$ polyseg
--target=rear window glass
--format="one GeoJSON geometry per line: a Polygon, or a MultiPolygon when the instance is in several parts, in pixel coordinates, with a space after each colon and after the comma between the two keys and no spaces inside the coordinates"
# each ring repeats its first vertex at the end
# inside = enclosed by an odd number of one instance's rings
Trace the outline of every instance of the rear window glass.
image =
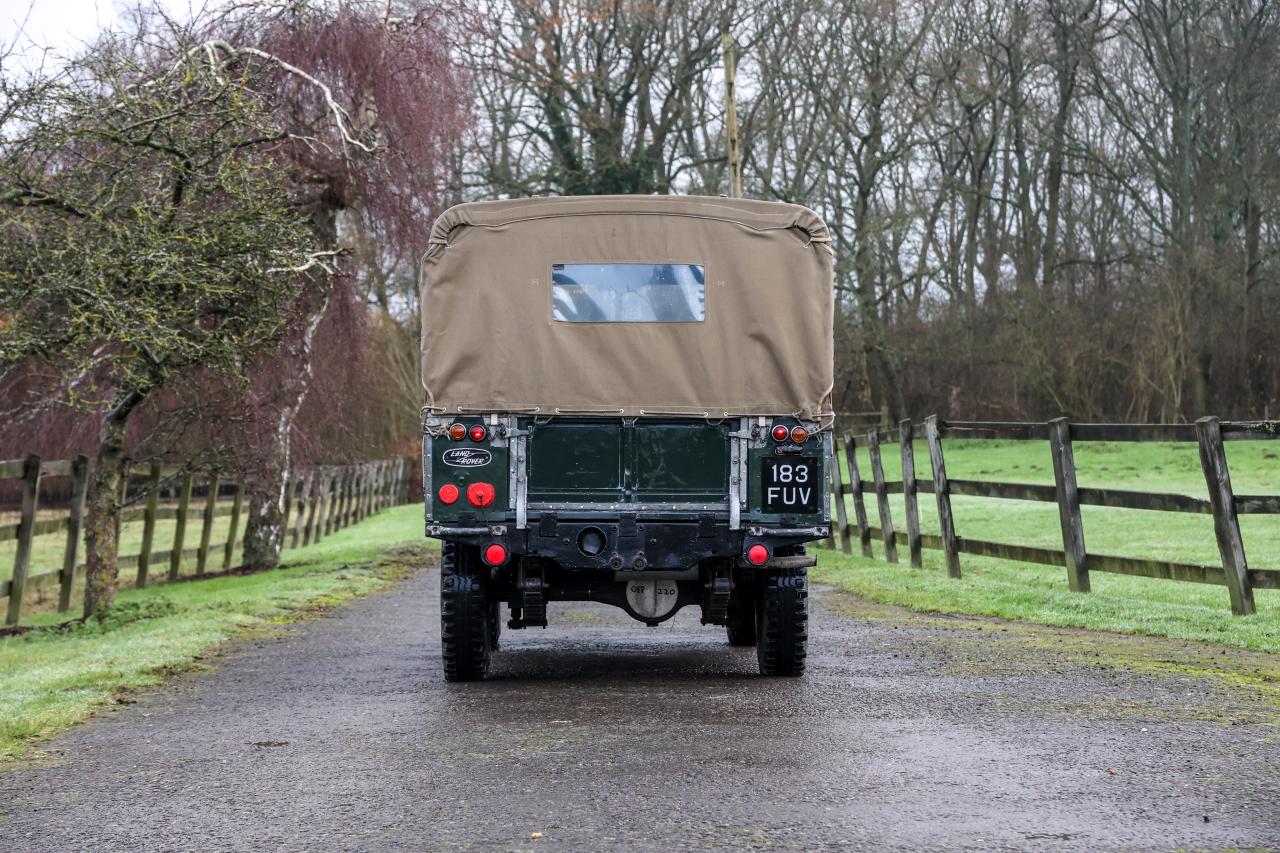
{"type": "Polygon", "coordinates": [[[705,317],[704,266],[691,264],[649,263],[565,263],[552,265],[553,320],[569,322],[702,322],[705,317]]]}

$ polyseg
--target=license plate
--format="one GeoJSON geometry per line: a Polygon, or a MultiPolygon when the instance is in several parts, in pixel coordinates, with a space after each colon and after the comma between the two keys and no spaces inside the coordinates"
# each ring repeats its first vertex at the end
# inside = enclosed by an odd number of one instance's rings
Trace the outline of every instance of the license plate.
{"type": "Polygon", "coordinates": [[[762,500],[764,512],[782,514],[813,514],[819,511],[820,484],[819,479],[819,458],[766,458],[762,460],[762,500]]]}

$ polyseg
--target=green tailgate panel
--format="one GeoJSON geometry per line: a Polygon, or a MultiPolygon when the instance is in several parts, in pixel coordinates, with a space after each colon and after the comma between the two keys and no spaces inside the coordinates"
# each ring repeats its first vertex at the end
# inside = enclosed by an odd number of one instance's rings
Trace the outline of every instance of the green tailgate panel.
{"type": "Polygon", "coordinates": [[[633,428],[635,500],[646,502],[723,502],[727,493],[729,458],[729,439],[722,425],[701,422],[669,424],[641,422],[633,428]]]}
{"type": "Polygon", "coordinates": [[[727,492],[729,460],[729,426],[698,421],[667,422],[646,420],[628,421],[558,419],[534,424],[529,442],[529,500],[533,503],[723,503],[727,492]]]}
{"type": "Polygon", "coordinates": [[[567,421],[552,421],[534,426],[529,442],[528,494],[530,502],[616,502],[623,499],[623,425],[619,422],[582,423],[567,421]]]}

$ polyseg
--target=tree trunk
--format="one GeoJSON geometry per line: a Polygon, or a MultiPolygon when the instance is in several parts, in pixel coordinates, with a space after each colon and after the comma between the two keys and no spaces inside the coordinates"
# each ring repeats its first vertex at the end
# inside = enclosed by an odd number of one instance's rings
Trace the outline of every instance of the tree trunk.
{"type": "MultiPolygon", "coordinates": [[[[284,536],[283,522],[291,456],[290,439],[293,424],[310,388],[313,372],[313,343],[316,332],[329,304],[332,282],[329,276],[320,272],[313,281],[311,301],[301,331],[281,348],[281,369],[286,375],[282,406],[279,410],[265,457],[245,474],[245,495],[249,503],[244,538],[243,564],[249,568],[267,569],[279,566],[284,536]]],[[[313,227],[325,248],[337,249],[337,214],[342,205],[335,199],[325,195],[317,205],[312,217],[313,227]]]]}
{"type": "Polygon", "coordinates": [[[125,440],[129,415],[143,398],[141,393],[133,390],[123,395],[107,414],[100,429],[97,456],[87,493],[84,520],[86,555],[86,586],[84,604],[84,618],[102,617],[114,602],[118,573],[118,531],[117,520],[120,509],[118,498],[125,461],[125,440]]]}
{"type": "Polygon", "coordinates": [[[249,506],[243,543],[243,565],[257,569],[269,569],[279,566],[284,539],[284,502],[289,476],[289,447],[286,439],[282,452],[278,441],[273,454],[258,470],[247,472],[244,478],[244,487],[249,506]]]}

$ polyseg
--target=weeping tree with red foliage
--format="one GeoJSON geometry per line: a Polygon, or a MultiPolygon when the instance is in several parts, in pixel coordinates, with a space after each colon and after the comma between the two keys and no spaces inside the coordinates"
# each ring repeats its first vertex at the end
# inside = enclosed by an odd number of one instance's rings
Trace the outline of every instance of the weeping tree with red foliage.
{"type": "MultiPolygon", "coordinates": [[[[282,61],[273,80],[274,117],[289,133],[289,144],[276,152],[298,211],[305,214],[319,243],[338,252],[343,222],[358,224],[360,233],[373,234],[381,251],[411,256],[421,252],[433,218],[457,192],[457,147],[468,122],[468,85],[451,55],[451,40],[457,21],[443,6],[417,4],[411,14],[399,17],[388,3],[343,2],[317,7],[300,4],[284,13],[264,17],[251,10],[232,27],[221,23],[218,36],[231,43],[249,44],[282,61]],[[329,120],[336,109],[348,120],[344,128],[329,120]]],[[[245,436],[255,463],[246,467],[246,492],[249,504],[244,551],[245,564],[256,568],[278,565],[283,536],[282,519],[290,465],[290,443],[295,421],[313,383],[316,334],[333,301],[333,276],[313,276],[292,309],[286,338],[272,358],[260,364],[255,407],[257,426],[245,436]]],[[[359,399],[341,403],[360,407],[359,399]]]]}

